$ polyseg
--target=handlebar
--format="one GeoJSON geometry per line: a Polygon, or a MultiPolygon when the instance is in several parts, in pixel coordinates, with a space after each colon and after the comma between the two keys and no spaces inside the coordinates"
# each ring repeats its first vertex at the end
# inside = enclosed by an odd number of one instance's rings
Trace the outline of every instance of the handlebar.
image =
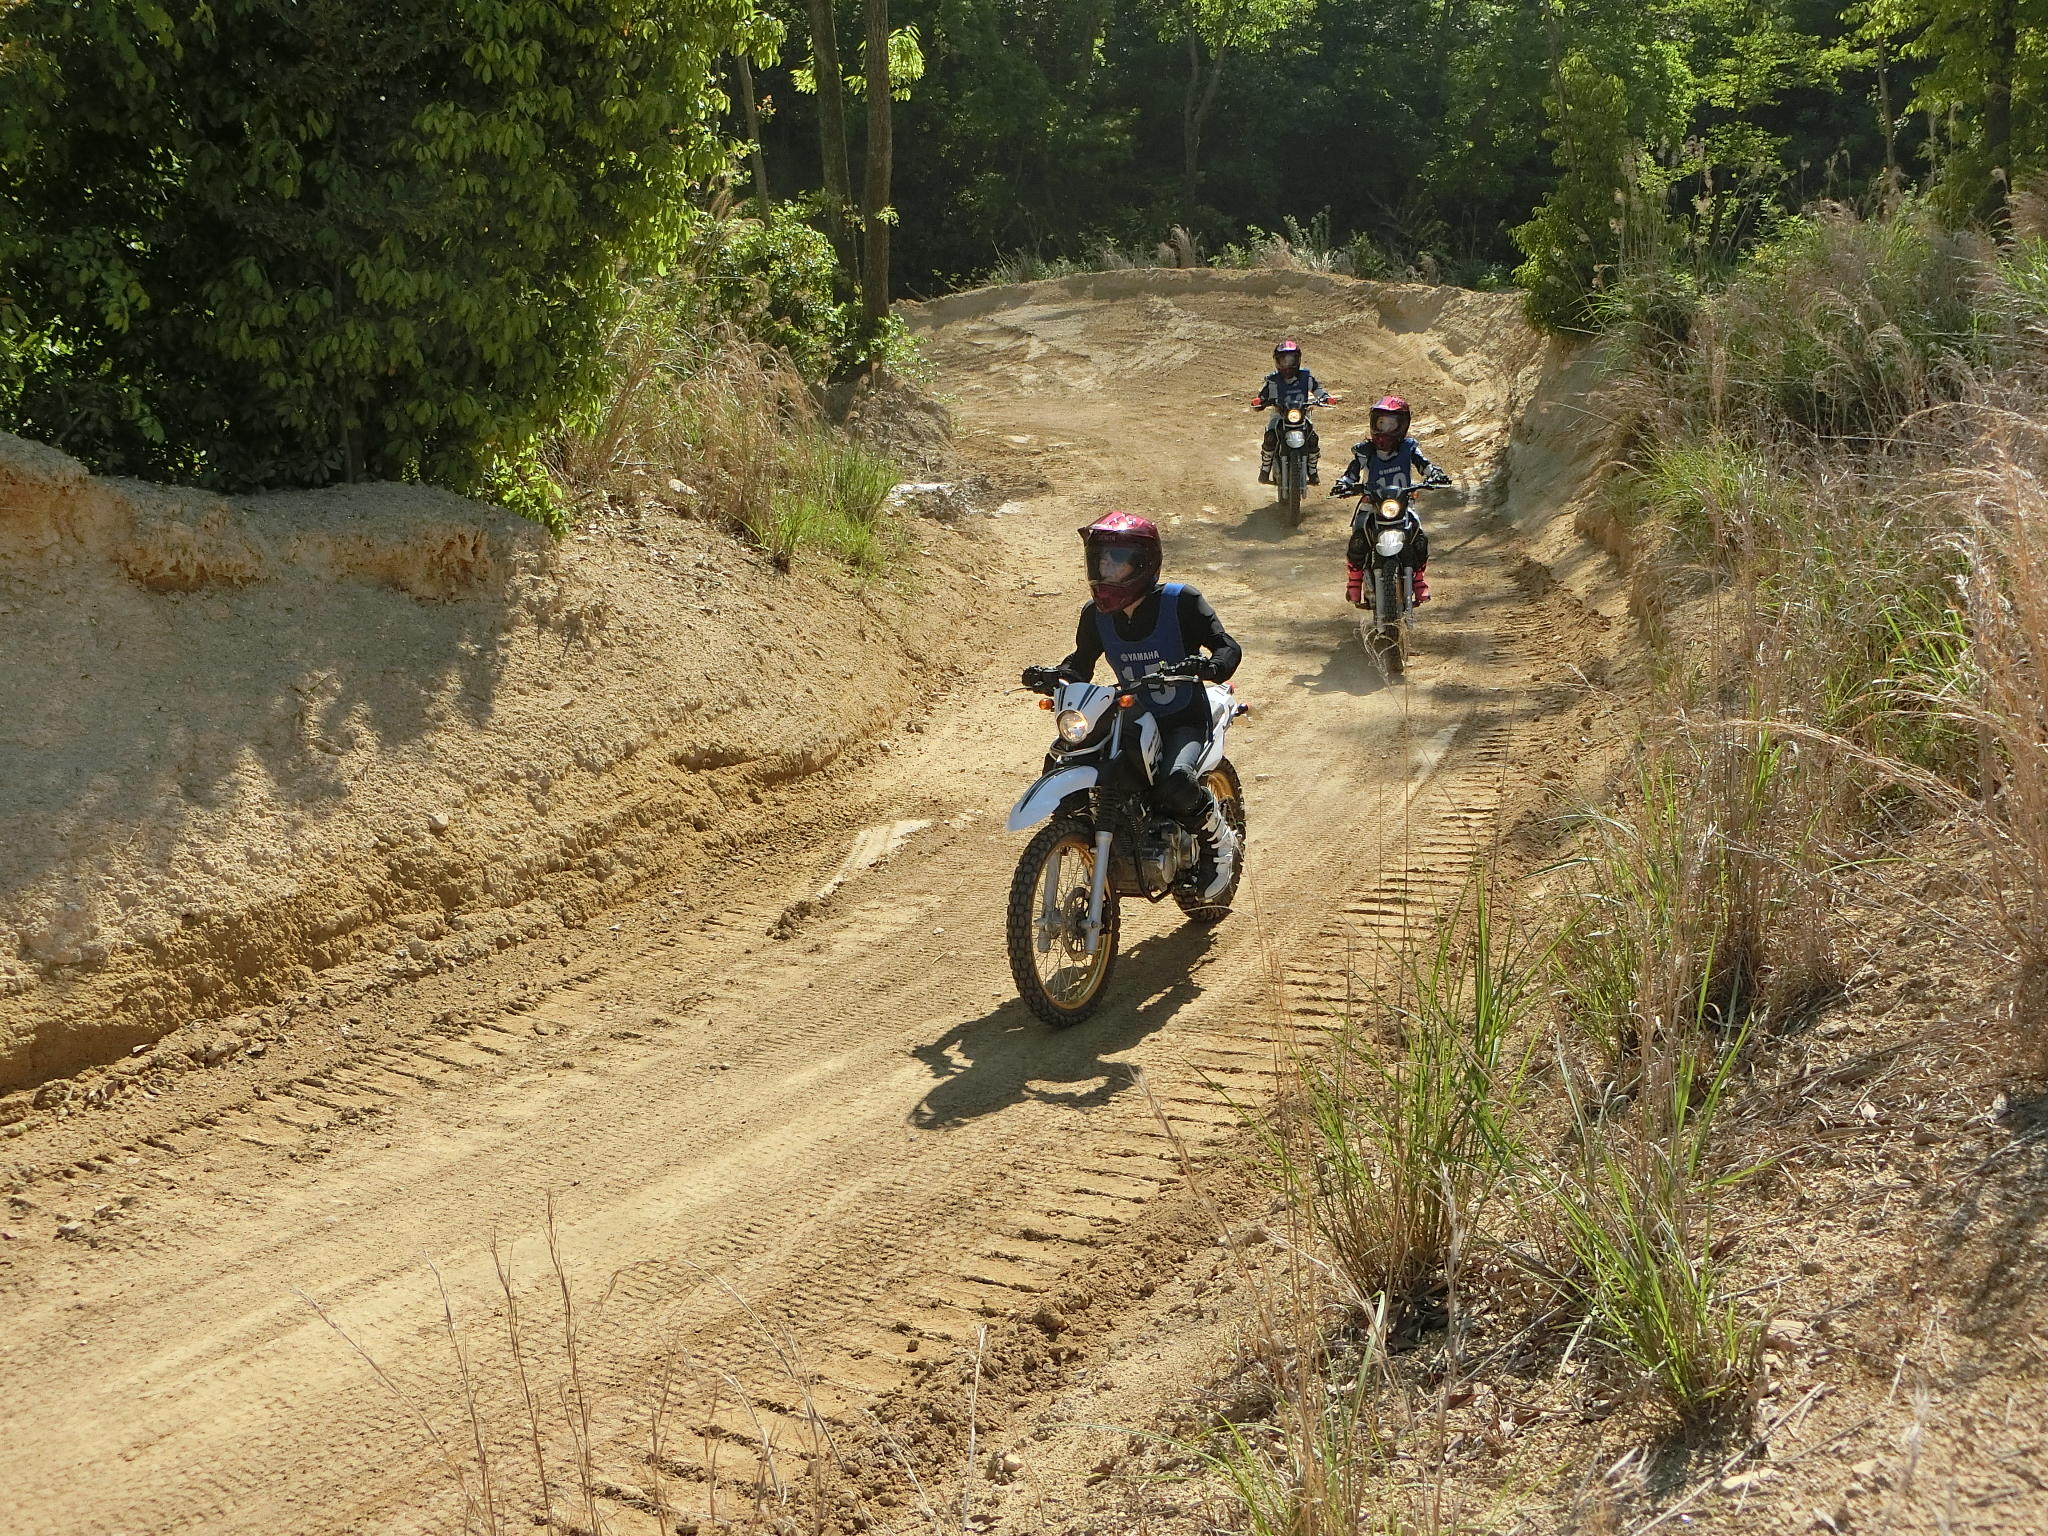
{"type": "Polygon", "coordinates": [[[1119,692],[1128,693],[1163,684],[1174,685],[1185,683],[1197,683],[1205,681],[1198,673],[1184,669],[1189,663],[1163,667],[1152,673],[1126,682],[1120,681],[1116,683],[1119,692]]]}
{"type": "MultiPolygon", "coordinates": [[[[1411,496],[1429,490],[1454,488],[1453,481],[1447,475],[1430,477],[1421,482],[1401,488],[1396,494],[1411,496]]],[[[1329,494],[1334,497],[1357,497],[1366,495],[1370,488],[1362,485],[1346,485],[1340,481],[1332,485],[1329,494]]]]}
{"type": "MultiPolygon", "coordinates": [[[[1194,659],[1190,657],[1190,661],[1163,667],[1149,674],[1127,681],[1112,679],[1110,684],[1120,692],[1127,693],[1159,685],[1172,685],[1206,681],[1197,673],[1186,669],[1194,659]]],[[[1031,689],[1049,698],[1060,684],[1049,687],[1031,689]]],[[[1082,680],[1061,679],[1062,683],[1069,681],[1086,681],[1082,680]]]]}

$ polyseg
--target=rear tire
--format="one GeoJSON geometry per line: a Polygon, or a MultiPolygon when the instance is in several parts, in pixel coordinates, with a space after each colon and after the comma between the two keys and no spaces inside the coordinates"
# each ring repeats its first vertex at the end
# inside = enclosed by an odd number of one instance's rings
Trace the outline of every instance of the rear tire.
{"type": "Polygon", "coordinates": [[[1204,785],[1216,798],[1226,820],[1237,834],[1239,843],[1237,866],[1231,884],[1219,898],[1209,900],[1190,892],[1176,891],[1175,898],[1188,920],[1206,925],[1219,922],[1230,914],[1231,905],[1243,879],[1246,856],[1244,839],[1246,822],[1240,781],[1234,766],[1225,758],[1204,777],[1204,785]]]}
{"type": "Polygon", "coordinates": [[[1095,853],[1093,828],[1074,817],[1060,817],[1038,831],[1022,853],[1011,884],[1006,915],[1006,944],[1011,971],[1020,997],[1037,1017],[1057,1029],[1083,1022],[1099,1006],[1115,966],[1119,936],[1119,903],[1113,891],[1105,891],[1102,929],[1094,957],[1087,956],[1081,942],[1095,853]],[[1049,943],[1042,950],[1038,942],[1042,923],[1049,943]]]}

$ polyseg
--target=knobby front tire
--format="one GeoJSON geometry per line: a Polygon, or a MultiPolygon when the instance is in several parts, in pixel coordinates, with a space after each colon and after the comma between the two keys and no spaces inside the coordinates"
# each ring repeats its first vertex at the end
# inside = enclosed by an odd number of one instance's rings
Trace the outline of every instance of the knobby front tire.
{"type": "Polygon", "coordinates": [[[1011,882],[1006,919],[1006,944],[1011,972],[1020,997],[1037,1017],[1055,1028],[1067,1028],[1084,1020],[1099,1007],[1115,967],[1119,936],[1119,905],[1115,894],[1105,892],[1102,930],[1094,957],[1087,956],[1081,940],[1095,856],[1093,828],[1082,820],[1062,816],[1040,829],[1024,849],[1011,882]]]}

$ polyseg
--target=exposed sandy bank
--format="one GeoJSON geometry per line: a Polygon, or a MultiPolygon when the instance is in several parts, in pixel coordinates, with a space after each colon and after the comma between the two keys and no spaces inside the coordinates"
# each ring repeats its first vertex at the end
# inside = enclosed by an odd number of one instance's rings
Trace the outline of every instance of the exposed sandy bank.
{"type": "MultiPolygon", "coordinates": [[[[304,988],[335,967],[375,959],[383,969],[429,970],[580,919],[657,873],[675,876],[736,846],[761,788],[821,768],[905,710],[925,661],[924,633],[945,633],[961,606],[962,581],[861,585],[818,566],[786,577],[707,526],[663,514],[597,526],[557,549],[539,528],[497,509],[417,486],[377,485],[239,499],[92,477],[60,452],[0,435],[0,1089],[108,1060],[191,1019],[222,1016],[304,988]]],[[[918,536],[943,574],[960,540],[936,524],[919,524],[918,536]]]]}

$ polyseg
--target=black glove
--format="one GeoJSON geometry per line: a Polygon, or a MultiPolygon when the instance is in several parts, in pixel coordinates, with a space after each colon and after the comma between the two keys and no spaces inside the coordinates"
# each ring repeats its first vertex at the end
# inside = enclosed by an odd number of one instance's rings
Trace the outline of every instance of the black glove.
{"type": "Polygon", "coordinates": [[[1031,666],[1024,669],[1021,679],[1022,687],[1041,694],[1050,695],[1059,685],[1067,680],[1062,670],[1055,667],[1031,666]]]}
{"type": "Polygon", "coordinates": [[[1333,497],[1337,497],[1357,494],[1359,487],[1355,484],[1340,478],[1330,488],[1328,494],[1333,497]]]}
{"type": "Polygon", "coordinates": [[[1425,486],[1441,488],[1450,486],[1452,482],[1448,474],[1440,469],[1433,469],[1423,482],[1425,486]]]}
{"type": "Polygon", "coordinates": [[[1175,669],[1196,680],[1205,681],[1214,681],[1216,676],[1216,663],[1213,657],[1196,655],[1189,657],[1175,669]]]}

